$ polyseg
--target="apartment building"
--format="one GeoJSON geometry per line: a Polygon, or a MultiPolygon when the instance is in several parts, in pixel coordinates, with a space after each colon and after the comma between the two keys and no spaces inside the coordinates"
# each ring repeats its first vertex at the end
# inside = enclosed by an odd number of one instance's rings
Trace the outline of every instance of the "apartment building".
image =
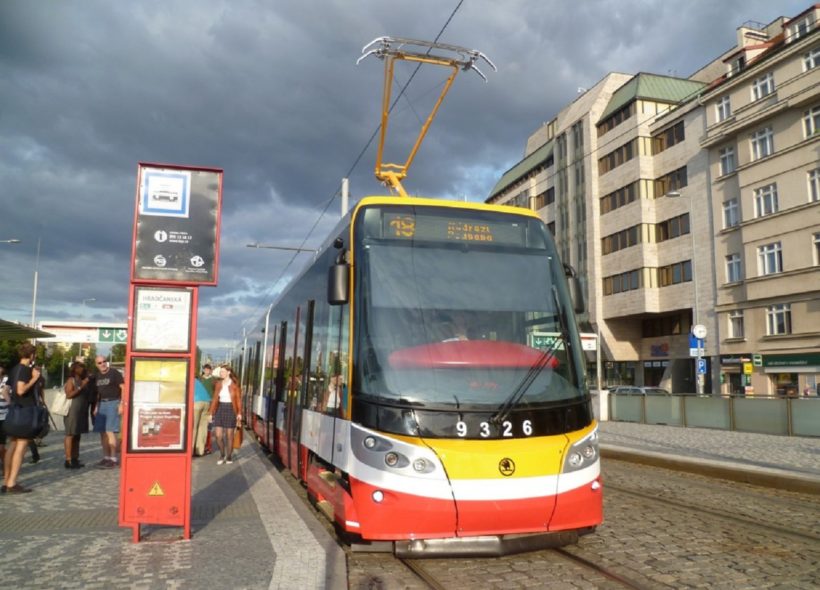
{"type": "Polygon", "coordinates": [[[780,18],[767,25],[748,23],[738,30],[737,46],[721,58],[725,70],[699,98],[705,109],[706,132],[700,142],[709,159],[712,213],[717,222],[714,244],[717,275],[717,305],[723,392],[770,395],[795,395],[816,391],[820,364],[820,87],[820,36],[818,32],[819,4],[792,18],[780,18]]]}
{"type": "Polygon", "coordinates": [[[533,133],[527,141],[524,158],[503,175],[486,201],[536,209],[552,231],[562,257],[584,277],[589,311],[581,320],[582,329],[600,333],[604,360],[603,382],[608,385],[623,383],[659,385],[681,392],[701,390],[753,394],[788,394],[815,386],[820,364],[820,300],[818,262],[820,255],[818,146],[815,131],[820,121],[820,96],[817,90],[820,40],[815,37],[816,6],[791,19],[781,18],[766,26],[749,23],[738,29],[738,45],[686,79],[647,74],[609,74],[533,133]],[[699,377],[689,332],[696,323],[706,328],[704,375],[699,377]]]}

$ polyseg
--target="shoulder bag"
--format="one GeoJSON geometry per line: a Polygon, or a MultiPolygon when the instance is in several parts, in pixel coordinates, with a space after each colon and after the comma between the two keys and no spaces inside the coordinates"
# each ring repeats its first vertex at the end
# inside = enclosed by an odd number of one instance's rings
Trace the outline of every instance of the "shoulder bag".
{"type": "Polygon", "coordinates": [[[67,397],[64,390],[59,390],[56,394],[50,408],[50,412],[55,415],[66,417],[68,414],[73,400],[67,397]]]}
{"type": "Polygon", "coordinates": [[[48,416],[48,410],[44,406],[36,405],[21,405],[17,396],[13,394],[4,425],[5,433],[9,436],[16,438],[27,439],[33,439],[42,431],[47,424],[48,416]]]}

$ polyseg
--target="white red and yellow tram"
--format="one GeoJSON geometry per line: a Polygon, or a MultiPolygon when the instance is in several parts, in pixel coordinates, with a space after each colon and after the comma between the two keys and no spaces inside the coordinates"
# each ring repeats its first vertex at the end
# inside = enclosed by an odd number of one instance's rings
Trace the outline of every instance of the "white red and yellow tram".
{"type": "Polygon", "coordinates": [[[505,207],[408,198],[372,197],[361,200],[298,279],[278,298],[248,341],[247,388],[250,423],[260,442],[306,485],[309,494],[342,530],[366,540],[404,541],[396,549],[458,552],[461,547],[494,553],[573,540],[575,534],[591,531],[602,519],[597,433],[583,371],[584,362],[565,273],[547,229],[533,212],[505,207]]]}
{"type": "Polygon", "coordinates": [[[386,60],[382,131],[386,131],[394,58],[448,66],[453,70],[405,165],[382,164],[383,132],[375,174],[403,196],[363,198],[340,222],[300,276],[283,291],[248,338],[243,360],[246,421],[266,448],[307,487],[310,499],[348,536],[366,541],[393,541],[396,554],[499,554],[570,543],[601,524],[602,506],[597,430],[584,373],[585,361],[573,312],[580,304],[579,285],[559,259],[551,234],[535,212],[519,208],[408,197],[400,184],[446,90],[459,70],[472,69],[481,53],[459,47],[384,37],[364,50],[386,60]],[[456,53],[454,58],[436,57],[441,50],[456,53]]]}

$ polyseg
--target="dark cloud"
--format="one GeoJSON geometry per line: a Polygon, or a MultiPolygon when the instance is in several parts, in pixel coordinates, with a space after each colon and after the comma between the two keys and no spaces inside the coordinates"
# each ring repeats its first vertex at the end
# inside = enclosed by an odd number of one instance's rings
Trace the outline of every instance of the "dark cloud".
{"type": "MultiPolygon", "coordinates": [[[[441,30],[458,1],[354,2],[339,0],[288,2],[201,0],[121,2],[90,0],[79,2],[8,0],[0,3],[0,239],[20,238],[21,245],[0,244],[0,264],[3,274],[0,318],[29,320],[36,242],[42,240],[38,318],[124,321],[126,315],[136,170],[139,160],[220,167],[225,170],[220,286],[202,289],[202,341],[209,350],[236,339],[246,318],[260,315],[273,293],[302,266],[305,256],[244,247],[249,241],[300,245],[349,170],[353,198],[386,192],[372,177],[375,143],[353,165],[379,123],[383,66],[374,58],[354,65],[363,45],[382,34],[432,40],[441,30]]],[[[521,158],[527,136],[575,97],[579,88],[589,88],[610,71],[688,75],[733,45],[736,27],[748,19],[768,22],[780,13],[793,16],[809,5],[790,0],[775,8],[766,0],[674,3],[658,0],[606,0],[582,2],[466,0],[448,25],[440,41],[482,49],[499,67],[486,84],[472,73],[461,73],[413,166],[405,187],[413,194],[483,201],[501,173],[521,158]]],[[[441,86],[441,73],[423,67],[394,111],[387,159],[400,161],[441,86]]],[[[317,246],[340,215],[337,199],[306,242],[317,246]]],[[[414,67],[400,63],[395,91],[410,78],[414,67]]]]}

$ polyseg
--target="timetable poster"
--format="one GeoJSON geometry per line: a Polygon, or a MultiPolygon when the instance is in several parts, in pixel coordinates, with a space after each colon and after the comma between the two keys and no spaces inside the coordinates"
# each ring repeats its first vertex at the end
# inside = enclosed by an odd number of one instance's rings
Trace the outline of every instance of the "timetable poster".
{"type": "Polygon", "coordinates": [[[177,452],[186,449],[188,371],[190,366],[188,359],[154,359],[138,358],[132,360],[132,377],[129,401],[130,405],[128,439],[130,452],[153,452],[162,451],[177,452]]]}
{"type": "Polygon", "coordinates": [[[185,288],[136,287],[135,296],[136,300],[135,311],[133,350],[140,351],[184,352],[189,351],[192,308],[192,290],[185,288]]]}

